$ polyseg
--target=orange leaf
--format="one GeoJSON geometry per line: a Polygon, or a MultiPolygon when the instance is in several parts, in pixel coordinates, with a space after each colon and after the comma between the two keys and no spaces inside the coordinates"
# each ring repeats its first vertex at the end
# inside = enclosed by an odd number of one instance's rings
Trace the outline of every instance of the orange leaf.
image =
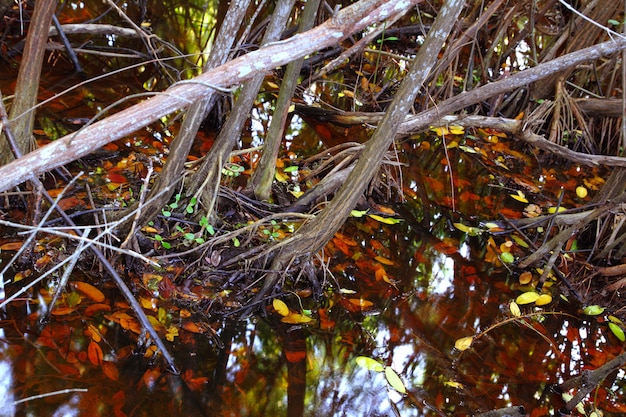
{"type": "Polygon", "coordinates": [[[57,316],[66,315],[71,313],[75,311],[77,309],[74,307],[57,307],[52,310],[51,314],[57,316]]]}
{"type": "Polygon", "coordinates": [[[88,306],[85,310],[84,315],[88,317],[91,317],[100,312],[105,311],[110,311],[111,309],[112,308],[108,305],[99,303],[97,304],[93,304],[88,306]]]}
{"type": "Polygon", "coordinates": [[[102,362],[103,357],[103,353],[99,345],[93,341],[90,341],[88,348],[88,357],[90,361],[93,365],[100,365],[102,362]]]}
{"type": "Polygon", "coordinates": [[[20,249],[23,243],[22,241],[17,241],[13,242],[8,242],[1,245],[0,246],[0,250],[9,251],[16,251],[20,249]]]}
{"type": "Polygon", "coordinates": [[[119,378],[119,372],[117,367],[115,363],[113,362],[107,361],[103,361],[102,364],[102,370],[105,375],[106,376],[110,379],[116,382],[119,378]]]}
{"type": "Polygon", "coordinates": [[[200,334],[204,332],[202,328],[197,324],[193,322],[185,322],[182,326],[183,329],[190,332],[200,334]]]}
{"type": "Polygon", "coordinates": [[[92,285],[85,282],[77,281],[72,282],[72,286],[78,291],[93,301],[99,303],[103,302],[105,299],[105,295],[98,289],[92,285]]]}
{"type": "Polygon", "coordinates": [[[394,265],[394,263],[393,261],[381,256],[376,256],[374,259],[380,263],[386,265],[394,265]]]}
{"type": "Polygon", "coordinates": [[[354,298],[348,300],[350,303],[361,308],[361,309],[365,309],[370,307],[373,306],[373,302],[369,301],[370,300],[358,299],[354,298]]]}
{"type": "Polygon", "coordinates": [[[294,351],[286,350],[285,352],[285,356],[288,362],[293,363],[301,362],[302,361],[306,359],[306,352],[305,350],[301,351],[294,351]]]}

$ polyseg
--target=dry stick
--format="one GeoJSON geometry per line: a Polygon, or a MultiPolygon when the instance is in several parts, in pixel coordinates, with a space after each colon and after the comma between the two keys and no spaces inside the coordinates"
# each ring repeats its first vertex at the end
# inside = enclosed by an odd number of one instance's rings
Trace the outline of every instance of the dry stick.
{"type": "MultiPolygon", "coordinates": [[[[264,143],[264,149],[258,164],[252,175],[249,184],[258,200],[269,200],[276,169],[276,161],[281,145],[292,97],[298,84],[298,79],[304,61],[303,57],[289,63],[282,80],[278,98],[276,99],[275,108],[264,143]]],[[[300,22],[299,32],[310,30],[313,26],[319,5],[320,0],[309,0],[306,4],[300,22]]]]}
{"type": "MultiPolygon", "coordinates": [[[[57,4],[57,0],[40,0],[35,3],[35,8],[29,29],[15,88],[15,98],[10,110],[12,117],[26,111],[26,116],[19,120],[11,122],[11,128],[16,135],[17,145],[22,153],[29,152],[34,145],[32,137],[35,113],[32,107],[36,104],[49,28],[57,4]]],[[[14,157],[6,141],[0,139],[0,163],[8,162],[14,157]]]]}
{"type": "MultiPolygon", "coordinates": [[[[144,208],[144,215],[137,218],[138,223],[141,224],[150,219],[153,213],[158,212],[170,199],[173,192],[164,192],[168,187],[172,178],[180,177],[184,170],[184,166],[200,126],[202,122],[215,103],[216,98],[214,90],[222,91],[221,87],[212,85],[202,97],[198,97],[188,108],[176,138],[170,148],[170,152],[166,161],[149,194],[149,200],[153,201],[144,208]],[[160,198],[154,198],[159,194],[160,198]]],[[[240,25],[250,4],[250,0],[236,0],[230,4],[223,23],[209,57],[203,68],[205,72],[217,67],[227,61],[232,47],[235,41],[235,35],[240,25]]],[[[190,83],[202,83],[206,81],[195,79],[183,81],[182,85],[190,83]]]]}
{"type": "Polygon", "coordinates": [[[557,386],[563,393],[574,388],[578,388],[577,392],[567,403],[562,410],[567,414],[590,393],[596,388],[598,384],[614,371],[620,368],[626,364],[626,353],[623,353],[598,368],[594,370],[585,370],[578,376],[557,386]]]}
{"type": "Polygon", "coordinates": [[[62,42],[74,66],[77,73],[84,73],[75,51],[72,47],[64,32],[56,15],[52,16],[53,23],[62,42]]]}
{"type": "MultiPolygon", "coordinates": [[[[215,184],[219,183],[223,163],[229,163],[227,159],[230,152],[234,147],[248,118],[249,113],[259,93],[260,88],[265,78],[265,73],[257,73],[252,79],[245,82],[235,104],[222,129],[199,169],[193,175],[190,182],[190,190],[200,190],[202,198],[197,200],[205,207],[207,220],[212,221],[210,216],[214,209],[212,198],[216,193],[215,184]],[[208,187],[201,190],[201,184],[207,184],[208,187]],[[206,181],[210,177],[213,181],[206,181]]],[[[296,0],[279,0],[276,4],[273,14],[262,40],[262,45],[267,45],[280,39],[280,35],[286,26],[294,4],[296,0]]]]}
{"type": "MultiPolygon", "coordinates": [[[[144,329],[148,332],[161,352],[171,370],[175,374],[179,374],[173,358],[162,341],[140,305],[128,287],[111,264],[97,247],[90,245],[89,247],[99,260],[113,279],[116,284],[135,312],[144,329]]],[[[50,204],[54,205],[55,209],[68,225],[74,227],[75,233],[78,234],[78,229],[76,225],[63,209],[56,205],[54,200],[47,191],[40,180],[33,174],[31,180],[41,191],[50,204]]],[[[0,95],[0,116],[4,125],[5,136],[10,144],[16,158],[21,158],[22,154],[13,140],[14,138],[10,128],[6,123],[8,118],[0,95]]]]}

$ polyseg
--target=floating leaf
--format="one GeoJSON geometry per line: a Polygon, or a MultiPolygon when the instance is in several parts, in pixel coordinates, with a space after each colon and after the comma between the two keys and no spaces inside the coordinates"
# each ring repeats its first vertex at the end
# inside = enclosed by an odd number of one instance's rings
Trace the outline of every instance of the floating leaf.
{"type": "Polygon", "coordinates": [[[592,306],[588,306],[583,309],[583,314],[591,316],[595,316],[599,315],[603,313],[605,309],[604,308],[597,305],[590,305],[592,306]]]}
{"type": "Polygon", "coordinates": [[[368,210],[352,210],[350,214],[351,217],[359,218],[362,217],[367,214],[368,210]]]}
{"type": "Polygon", "coordinates": [[[282,170],[286,173],[289,173],[298,171],[299,167],[297,165],[293,165],[285,168],[282,170]]]}
{"type": "Polygon", "coordinates": [[[549,304],[552,302],[552,296],[548,294],[541,294],[537,300],[535,301],[535,305],[537,306],[541,306],[549,304]]]}
{"type": "Polygon", "coordinates": [[[460,126],[451,126],[448,128],[450,133],[456,135],[460,135],[464,133],[465,132],[464,127],[460,126]]]}
{"type": "Polygon", "coordinates": [[[477,236],[481,234],[482,234],[482,229],[475,227],[468,226],[464,224],[460,223],[453,223],[454,226],[459,230],[471,236],[477,236]]]}
{"type": "Polygon", "coordinates": [[[582,186],[578,186],[575,191],[577,196],[582,199],[583,198],[587,197],[588,193],[587,189],[586,188],[582,186]]]}
{"type": "Polygon", "coordinates": [[[525,241],[520,237],[516,235],[511,235],[512,239],[520,246],[524,248],[529,248],[529,246],[527,242],[525,241]]]}
{"type": "Polygon", "coordinates": [[[92,364],[97,366],[101,364],[103,359],[103,354],[102,350],[98,344],[93,341],[90,341],[87,352],[89,360],[92,364]]]}
{"type": "Polygon", "coordinates": [[[381,256],[376,256],[374,259],[380,263],[386,265],[394,265],[394,263],[393,261],[381,256]]]}
{"type": "Polygon", "coordinates": [[[526,271],[519,275],[519,283],[523,285],[529,284],[532,280],[533,277],[531,272],[530,271],[526,271]]]}
{"type": "Polygon", "coordinates": [[[515,300],[517,304],[522,305],[533,303],[540,297],[540,294],[534,291],[529,291],[519,295],[515,300]]]}
{"type": "Polygon", "coordinates": [[[447,386],[458,389],[463,389],[463,384],[460,383],[455,381],[445,381],[443,386],[447,386]]]}
{"type": "Polygon", "coordinates": [[[7,242],[1,245],[0,246],[0,250],[9,251],[16,251],[20,249],[23,243],[22,241],[16,241],[12,242],[7,242]]]}
{"type": "Polygon", "coordinates": [[[626,341],[626,336],[622,328],[616,324],[612,322],[609,322],[608,325],[609,328],[616,337],[622,342],[626,341]]]}
{"type": "Polygon", "coordinates": [[[291,313],[287,316],[282,318],[280,322],[291,324],[305,324],[310,323],[314,321],[315,320],[310,317],[297,313],[291,313]]]}
{"type": "Polygon", "coordinates": [[[505,263],[513,263],[515,260],[514,256],[509,252],[502,252],[500,256],[501,261],[505,263]]]}
{"type": "Polygon", "coordinates": [[[510,194],[511,197],[516,200],[523,203],[529,203],[524,194],[522,191],[518,190],[517,193],[518,194],[510,194]]]}
{"type": "Polygon", "coordinates": [[[510,310],[514,317],[520,317],[521,315],[521,311],[518,304],[514,301],[511,301],[509,307],[510,310]]]}
{"type": "Polygon", "coordinates": [[[368,308],[373,306],[373,302],[360,298],[353,298],[348,300],[350,303],[363,309],[368,308]]]}
{"type": "Polygon", "coordinates": [[[385,369],[384,368],[382,364],[376,360],[369,357],[363,356],[358,356],[356,359],[356,364],[370,371],[381,372],[385,369]]]}
{"type": "Polygon", "coordinates": [[[274,308],[278,313],[284,317],[288,316],[290,312],[288,307],[282,300],[275,298],[272,302],[272,304],[274,308]]]}
{"type": "Polygon", "coordinates": [[[620,319],[612,315],[609,315],[608,317],[609,321],[610,321],[617,324],[625,324],[620,319]]]}
{"type": "Polygon", "coordinates": [[[402,219],[393,218],[389,217],[384,217],[373,214],[369,214],[368,216],[373,219],[381,223],[392,225],[397,224],[403,221],[402,219]]]}
{"type": "Polygon", "coordinates": [[[406,389],[404,384],[399,376],[391,367],[387,366],[384,370],[386,378],[390,386],[398,392],[402,394],[406,394],[406,389]]]}
{"type": "Polygon", "coordinates": [[[567,210],[565,207],[559,206],[558,208],[556,207],[549,207],[547,211],[548,211],[549,214],[554,214],[558,212],[558,213],[563,212],[567,210]]]}
{"type": "Polygon", "coordinates": [[[467,336],[469,337],[464,337],[459,339],[455,341],[455,348],[459,350],[460,351],[464,351],[468,349],[471,345],[473,341],[474,337],[472,336],[467,336]]]}

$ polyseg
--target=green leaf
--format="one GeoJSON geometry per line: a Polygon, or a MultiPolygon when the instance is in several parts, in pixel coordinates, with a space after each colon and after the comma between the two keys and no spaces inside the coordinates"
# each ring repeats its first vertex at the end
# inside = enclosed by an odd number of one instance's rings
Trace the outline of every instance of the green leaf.
{"type": "Polygon", "coordinates": [[[374,359],[364,356],[358,356],[356,359],[356,364],[370,371],[381,372],[385,369],[384,368],[382,364],[374,359]]]}
{"type": "Polygon", "coordinates": [[[189,232],[184,235],[184,238],[187,240],[195,240],[195,235],[193,233],[189,232]]]}
{"type": "Polygon", "coordinates": [[[603,313],[605,309],[604,308],[597,305],[592,305],[584,308],[583,311],[584,314],[590,316],[595,316],[599,315],[603,313]]]}
{"type": "Polygon", "coordinates": [[[171,247],[172,247],[170,243],[165,241],[161,241],[161,244],[164,249],[171,249],[171,247]]]}
{"type": "Polygon", "coordinates": [[[240,243],[239,239],[235,237],[235,238],[232,239],[234,247],[240,247],[240,243]]]}
{"type": "Polygon", "coordinates": [[[471,236],[477,236],[481,234],[482,234],[483,230],[479,228],[475,227],[468,226],[464,224],[460,223],[453,223],[454,226],[459,230],[471,236]]]}
{"type": "Polygon", "coordinates": [[[384,370],[386,378],[390,386],[398,392],[402,394],[406,394],[406,388],[403,382],[399,376],[391,367],[387,366],[384,370]]]}
{"type": "Polygon", "coordinates": [[[403,221],[402,219],[391,218],[389,217],[385,217],[373,214],[369,214],[368,216],[373,219],[379,222],[386,224],[392,225],[397,224],[403,221]]]}
{"type": "Polygon", "coordinates": [[[297,165],[293,165],[285,168],[282,170],[286,173],[289,173],[298,171],[299,167],[297,165]]]}
{"type": "Polygon", "coordinates": [[[351,217],[359,218],[362,217],[367,214],[368,210],[352,210],[350,214],[351,217]]]}
{"type": "Polygon", "coordinates": [[[206,227],[206,230],[212,237],[215,233],[215,231],[212,225],[208,224],[206,227]]]}
{"type": "Polygon", "coordinates": [[[514,256],[509,252],[503,252],[500,256],[501,261],[505,263],[513,263],[515,260],[514,256]]]}
{"type": "Polygon", "coordinates": [[[609,328],[616,337],[622,342],[626,341],[626,336],[622,328],[616,324],[612,322],[609,322],[608,325],[609,328]]]}
{"type": "Polygon", "coordinates": [[[608,20],[608,24],[609,24],[613,26],[619,26],[620,24],[620,22],[614,19],[610,19],[608,20]]]}

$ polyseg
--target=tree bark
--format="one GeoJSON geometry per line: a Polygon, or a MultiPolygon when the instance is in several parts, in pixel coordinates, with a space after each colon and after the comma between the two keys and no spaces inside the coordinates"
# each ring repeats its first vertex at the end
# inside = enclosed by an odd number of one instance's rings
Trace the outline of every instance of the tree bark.
{"type": "MultiPolygon", "coordinates": [[[[9,116],[11,123],[11,128],[15,135],[18,147],[23,155],[29,152],[34,148],[35,143],[32,135],[35,113],[33,108],[37,102],[39,85],[50,25],[57,5],[56,0],[41,0],[36,2],[31,24],[30,24],[16,84],[15,97],[10,109],[9,116]]],[[[0,143],[0,164],[4,165],[14,158],[7,140],[2,136],[0,143]]]]}

